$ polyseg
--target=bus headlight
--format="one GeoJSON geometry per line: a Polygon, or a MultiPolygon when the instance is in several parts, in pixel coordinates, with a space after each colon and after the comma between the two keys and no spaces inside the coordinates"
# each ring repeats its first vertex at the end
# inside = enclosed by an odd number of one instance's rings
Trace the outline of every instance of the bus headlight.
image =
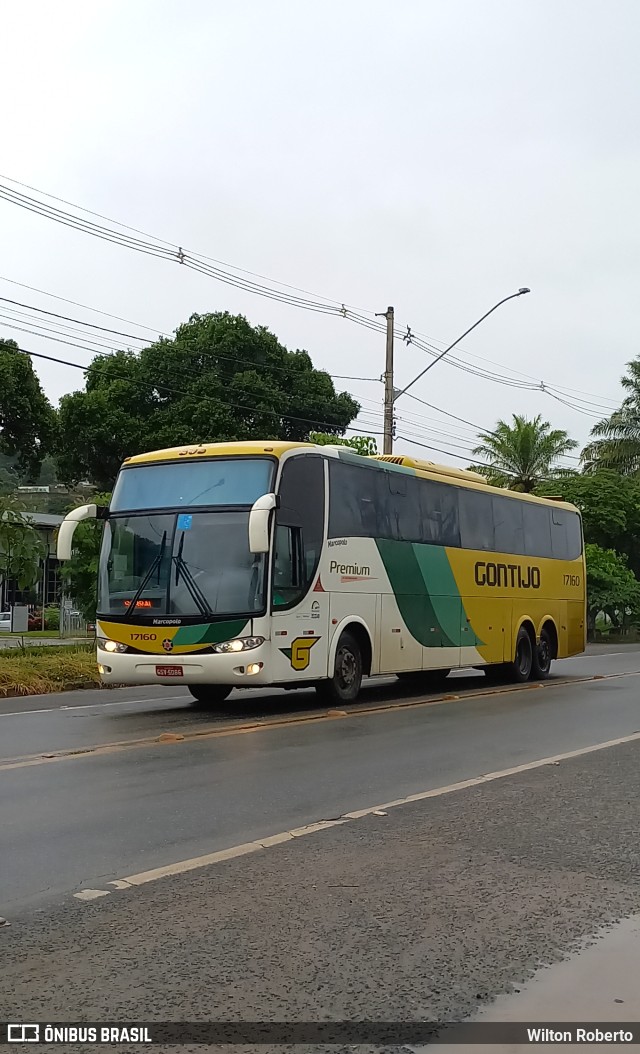
{"type": "Polygon", "coordinates": [[[255,649],[264,643],[264,638],[259,636],[239,638],[224,642],[213,647],[213,651],[220,654],[233,653],[255,649]]]}
{"type": "Polygon", "coordinates": [[[108,639],[99,638],[97,642],[99,648],[107,652],[112,653],[118,652],[123,653],[127,651],[128,649],[127,645],[108,639]]]}

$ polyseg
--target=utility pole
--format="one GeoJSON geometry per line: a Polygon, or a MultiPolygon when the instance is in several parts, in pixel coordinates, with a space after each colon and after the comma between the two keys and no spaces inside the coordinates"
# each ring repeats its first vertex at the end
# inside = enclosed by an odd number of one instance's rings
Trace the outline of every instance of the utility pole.
{"type": "Polygon", "coordinates": [[[394,307],[389,306],[384,316],[387,322],[386,335],[386,356],[384,380],[385,385],[384,392],[384,414],[383,455],[391,454],[393,449],[394,413],[394,307]]]}

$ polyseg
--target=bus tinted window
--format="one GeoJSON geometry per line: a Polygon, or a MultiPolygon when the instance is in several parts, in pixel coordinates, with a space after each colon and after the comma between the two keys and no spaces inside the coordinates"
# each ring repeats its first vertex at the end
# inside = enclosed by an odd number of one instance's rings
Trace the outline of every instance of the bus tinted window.
{"type": "Polygon", "coordinates": [[[418,480],[420,496],[420,536],[415,540],[452,547],[460,547],[460,530],[458,492],[456,488],[426,480],[418,480]]]}
{"type": "Polygon", "coordinates": [[[494,543],[493,500],[490,494],[480,491],[460,489],[459,494],[459,505],[461,546],[466,548],[490,551],[494,550],[494,543]]]}
{"type": "Polygon", "coordinates": [[[495,535],[495,547],[497,552],[501,552],[519,555],[524,555],[526,551],[525,547],[524,530],[523,503],[517,500],[494,496],[493,501],[494,531],[495,535]]]}
{"type": "Polygon", "coordinates": [[[557,559],[576,559],[582,554],[582,542],[580,522],[578,514],[559,508],[552,508],[551,513],[552,556],[557,559]]]}
{"type": "Polygon", "coordinates": [[[568,559],[576,559],[582,555],[582,529],[580,517],[577,513],[566,511],[567,521],[567,535],[568,559]]]}
{"type": "Polygon", "coordinates": [[[552,556],[551,537],[551,511],[549,507],[528,503],[523,503],[524,509],[524,519],[525,551],[527,555],[548,558],[552,556]]]}
{"type": "Polygon", "coordinates": [[[390,537],[391,528],[389,514],[390,498],[385,473],[331,459],[329,463],[330,497],[329,537],[390,537]]]}
{"type": "Polygon", "coordinates": [[[486,492],[437,482],[415,476],[350,464],[332,459],[329,463],[330,493],[329,537],[369,537],[499,552],[543,558],[574,559],[580,556],[582,549],[580,518],[576,513],[486,492]]]}

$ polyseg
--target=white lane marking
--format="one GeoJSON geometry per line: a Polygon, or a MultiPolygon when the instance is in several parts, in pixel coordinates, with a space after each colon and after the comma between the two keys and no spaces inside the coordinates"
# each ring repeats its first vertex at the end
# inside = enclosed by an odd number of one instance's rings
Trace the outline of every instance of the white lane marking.
{"type": "Polygon", "coordinates": [[[0,717],[19,716],[27,716],[33,714],[37,714],[50,713],[62,711],[67,712],[75,710],[86,710],[94,708],[98,708],[102,709],[108,707],[135,705],[143,703],[147,703],[166,702],[178,700],[189,700],[188,693],[183,695],[170,697],[164,696],[160,699],[155,698],[151,698],[99,703],[89,703],[71,706],[63,705],[57,707],[19,711],[4,713],[0,713],[0,717]]]}
{"type": "MultiPolygon", "coordinates": [[[[411,803],[441,796],[472,787],[479,786],[499,779],[544,767],[609,748],[640,740],[640,731],[628,735],[485,774],[447,785],[412,794],[392,801],[347,813],[335,819],[318,821],[298,828],[200,856],[180,861],[113,881],[108,884],[120,889],[144,885],[166,877],[182,874],[227,860],[250,854],[311,834],[326,830],[371,815],[385,815],[390,809],[411,803]]],[[[108,894],[114,890],[84,890],[72,895],[77,899],[86,901],[108,894]]]]}

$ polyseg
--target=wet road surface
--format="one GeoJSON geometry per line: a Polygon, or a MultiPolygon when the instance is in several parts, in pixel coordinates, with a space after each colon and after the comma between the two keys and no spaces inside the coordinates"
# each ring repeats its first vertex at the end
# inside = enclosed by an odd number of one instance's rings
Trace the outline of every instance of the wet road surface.
{"type": "Polygon", "coordinates": [[[514,691],[491,693],[481,678],[449,678],[445,701],[398,692],[398,682],[374,684],[347,717],[328,718],[311,693],[251,694],[219,716],[195,711],[182,693],[161,694],[147,689],[4,701],[0,710],[0,910],[13,924],[1,931],[0,1019],[14,1006],[54,1019],[223,1019],[413,1018],[464,1017],[512,983],[520,986],[541,963],[556,960],[599,927],[640,909],[640,865],[635,836],[640,818],[640,743],[630,742],[368,816],[264,850],[131,889],[108,887],[114,880],[499,770],[631,735],[640,730],[640,650],[602,653],[556,664],[556,680],[514,691]],[[71,895],[85,888],[112,891],[96,901],[81,902],[71,895]],[[205,735],[157,743],[162,732],[189,735],[195,730],[205,735]],[[54,752],[94,747],[89,753],[63,757],[54,752]]]}

